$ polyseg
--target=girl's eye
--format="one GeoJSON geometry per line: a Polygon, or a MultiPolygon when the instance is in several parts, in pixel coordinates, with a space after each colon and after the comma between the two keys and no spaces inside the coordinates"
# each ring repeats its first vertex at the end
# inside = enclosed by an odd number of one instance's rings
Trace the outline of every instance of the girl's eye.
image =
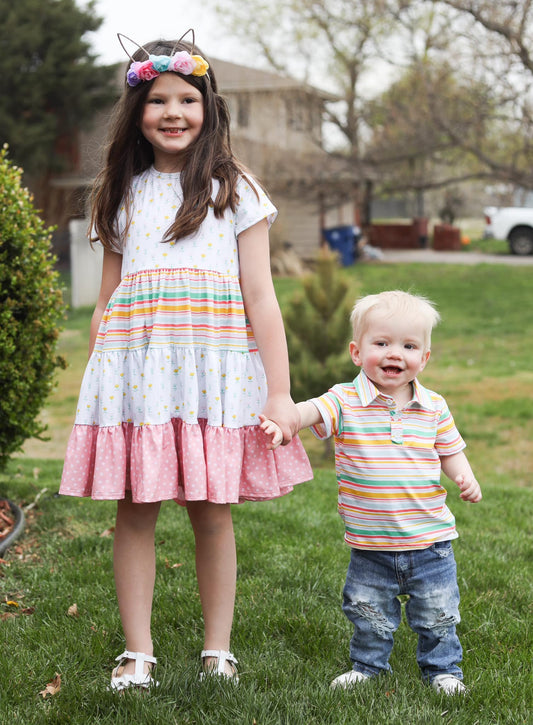
{"type": "Polygon", "coordinates": [[[194,103],[198,100],[197,99],[190,97],[192,98],[188,98],[184,99],[184,103],[189,104],[194,103]]]}
{"type": "Polygon", "coordinates": [[[164,102],[161,99],[157,98],[149,98],[147,102],[147,103],[154,104],[160,104],[164,102]]]}

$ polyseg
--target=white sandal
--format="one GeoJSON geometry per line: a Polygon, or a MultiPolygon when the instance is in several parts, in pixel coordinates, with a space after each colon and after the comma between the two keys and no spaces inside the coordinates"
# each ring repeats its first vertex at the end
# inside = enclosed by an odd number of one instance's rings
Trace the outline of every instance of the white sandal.
{"type": "Polygon", "coordinates": [[[239,680],[236,665],[239,663],[231,652],[223,650],[202,650],[201,655],[202,663],[206,657],[217,658],[217,665],[206,670],[200,674],[200,681],[209,676],[222,677],[232,681],[234,684],[238,684],[239,680]],[[225,670],[225,665],[227,661],[232,669],[232,674],[228,674],[225,670]]]}
{"type": "Polygon", "coordinates": [[[115,659],[120,663],[112,671],[111,683],[109,689],[114,690],[119,692],[131,687],[148,688],[152,686],[159,686],[159,682],[155,681],[149,672],[145,674],[144,669],[145,662],[155,665],[157,661],[155,657],[146,654],[141,652],[134,652],[126,650],[115,659]],[[135,670],[134,674],[125,673],[118,675],[119,669],[126,660],[135,660],[135,670]]]}

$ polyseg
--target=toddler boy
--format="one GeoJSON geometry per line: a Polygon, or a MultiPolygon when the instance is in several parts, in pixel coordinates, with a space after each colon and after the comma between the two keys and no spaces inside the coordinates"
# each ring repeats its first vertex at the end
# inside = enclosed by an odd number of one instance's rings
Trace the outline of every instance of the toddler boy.
{"type": "MultiPolygon", "coordinates": [[[[338,485],[338,509],[345,525],[345,541],[352,549],[343,597],[343,611],[355,627],[350,646],[352,669],[334,679],[332,687],[348,688],[390,669],[389,658],[393,644],[393,635],[401,621],[400,595],[410,596],[405,606],[408,624],[418,635],[417,660],[423,676],[439,693],[456,694],[465,693],[461,668],[462,650],[456,631],[459,615],[459,594],[454,556],[451,541],[457,537],[454,517],[446,504],[446,490],[440,483],[441,470],[459,486],[461,499],[476,504],[483,496],[463,450],[465,446],[443,397],[423,387],[416,378],[429,361],[432,329],[440,318],[432,303],[422,297],[399,291],[389,291],[360,298],[352,312],[353,339],[349,346],[351,359],[362,370],[352,383],[338,384],[320,397],[298,404],[302,428],[312,426],[317,438],[335,437],[335,460],[338,485]]],[[[269,448],[281,444],[281,432],[274,422],[262,417],[262,428],[270,437],[269,448]]]]}

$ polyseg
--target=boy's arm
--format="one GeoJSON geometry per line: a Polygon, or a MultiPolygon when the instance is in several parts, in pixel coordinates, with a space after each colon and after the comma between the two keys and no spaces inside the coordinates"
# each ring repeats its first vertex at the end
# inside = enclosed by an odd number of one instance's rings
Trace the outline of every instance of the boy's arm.
{"type": "MultiPolygon", "coordinates": [[[[298,430],[318,424],[322,422],[322,417],[319,412],[317,407],[310,401],[306,401],[296,404],[300,419],[298,430]]],[[[261,425],[261,429],[271,438],[267,446],[270,450],[278,447],[283,440],[283,436],[280,427],[273,421],[268,419],[262,414],[260,415],[261,425]]]]}
{"type": "Polygon", "coordinates": [[[305,401],[297,404],[298,411],[300,415],[300,429],[310,427],[322,423],[323,421],[322,417],[316,405],[310,401],[305,401]]]}
{"type": "Polygon", "coordinates": [[[461,492],[460,497],[465,501],[475,503],[480,501],[482,497],[480,486],[476,479],[466,456],[463,451],[454,454],[440,457],[442,469],[446,476],[456,483],[459,487],[461,492]]]}

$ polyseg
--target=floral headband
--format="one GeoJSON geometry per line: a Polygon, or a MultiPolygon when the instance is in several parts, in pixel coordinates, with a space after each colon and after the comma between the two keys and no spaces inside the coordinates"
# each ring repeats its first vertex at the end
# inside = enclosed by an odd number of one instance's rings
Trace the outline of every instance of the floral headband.
{"type": "MultiPolygon", "coordinates": [[[[129,86],[134,87],[144,81],[150,81],[164,72],[170,71],[185,75],[202,76],[206,75],[209,68],[207,61],[201,55],[192,55],[186,51],[180,51],[169,55],[155,55],[151,54],[125,35],[118,33],[117,36],[122,47],[132,62],[128,70],[126,79],[129,86]],[[148,57],[146,61],[135,61],[125,48],[122,38],[128,40],[144,51],[148,57]]],[[[190,29],[176,42],[176,47],[186,35],[191,31],[193,39],[192,44],[194,50],[194,30],[190,29]]]]}

